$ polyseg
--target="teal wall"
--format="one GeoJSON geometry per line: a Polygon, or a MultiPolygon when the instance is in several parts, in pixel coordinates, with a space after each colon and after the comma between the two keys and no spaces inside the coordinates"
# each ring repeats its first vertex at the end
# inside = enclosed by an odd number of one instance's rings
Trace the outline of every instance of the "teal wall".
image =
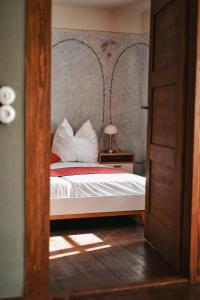
{"type": "Polygon", "coordinates": [[[11,124],[7,126],[0,124],[0,298],[23,295],[24,259],[24,73],[25,23],[25,0],[0,0],[0,86],[5,85],[9,85],[15,89],[17,96],[16,101],[13,106],[15,107],[17,115],[16,120],[11,124]]]}

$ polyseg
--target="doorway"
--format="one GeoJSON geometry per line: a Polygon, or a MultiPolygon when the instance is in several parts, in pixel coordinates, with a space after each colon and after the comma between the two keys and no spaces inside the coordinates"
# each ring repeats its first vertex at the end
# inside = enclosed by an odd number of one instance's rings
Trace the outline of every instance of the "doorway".
{"type": "MultiPolygon", "coordinates": [[[[35,170],[35,167],[38,166],[38,170],[41,170],[41,177],[44,176],[44,170],[47,170],[48,160],[45,155],[45,161],[43,155],[42,160],[38,156],[38,149],[35,142],[37,137],[37,142],[39,139],[40,148],[49,150],[50,138],[48,132],[50,132],[50,127],[48,121],[44,128],[41,127],[41,114],[39,113],[37,115],[39,119],[37,126],[32,132],[31,137],[29,134],[29,142],[27,145],[27,149],[34,149],[33,155],[32,157],[27,155],[27,163],[29,167],[27,169],[30,173],[30,170],[35,170]],[[41,130],[39,135],[37,135],[37,129],[41,130]],[[42,138],[45,137],[45,140],[42,138]]],[[[41,271],[44,267],[48,265],[48,261],[44,253],[48,254],[47,253],[47,245],[43,248],[44,252],[40,251],[36,253],[33,251],[38,243],[44,244],[45,239],[47,243],[46,236],[44,238],[44,231],[48,233],[48,227],[46,222],[42,219],[40,215],[37,216],[35,215],[32,220],[36,219],[38,221],[37,228],[35,226],[35,236],[38,236],[38,232],[42,234],[39,240],[30,239],[30,236],[27,236],[27,244],[31,246],[28,250],[28,253],[38,258],[38,254],[39,252],[43,262],[41,267],[41,260],[35,259],[36,263],[33,267],[31,264],[27,264],[27,274],[33,273],[36,279],[34,284],[37,286],[38,276],[40,276],[40,283],[43,282],[44,284],[44,292],[46,291],[45,287],[47,282],[46,281],[46,276],[41,271]],[[43,276],[39,275],[43,274],[43,276]]],[[[27,210],[29,212],[29,216],[33,216],[34,207],[38,206],[37,207],[41,212],[41,208],[44,212],[43,216],[47,214],[48,208],[48,204],[44,207],[41,200],[41,195],[43,195],[46,200],[49,196],[46,188],[49,187],[47,178],[46,176],[44,181],[38,180],[34,186],[40,187],[40,195],[35,195],[33,187],[32,182],[27,182],[30,189],[27,188],[27,196],[30,196],[28,205],[27,210]]],[[[38,96],[38,90],[37,92],[33,89],[28,89],[29,93],[29,99],[35,99],[36,94],[42,101],[41,96],[45,96],[43,100],[46,99],[47,102],[41,101],[41,106],[39,112],[46,108],[48,113],[49,106],[47,96],[50,94],[44,95],[41,92],[38,96]]],[[[41,23],[45,26],[50,26],[49,17],[49,11],[42,9],[40,5],[40,13],[37,17],[39,23],[41,17],[47,23],[41,23]]],[[[46,57],[49,57],[49,51],[48,46],[45,53],[43,47],[42,56],[39,55],[40,59],[45,57],[45,63],[46,61],[46,57]]],[[[162,8],[160,1],[155,1],[155,12],[162,8]]],[[[40,85],[46,83],[43,76],[39,78],[35,77],[36,82],[38,83],[38,79],[41,80],[40,85]]],[[[27,285],[27,290],[34,286],[30,279],[27,285]]],[[[28,114],[31,117],[34,109],[37,114],[38,107],[31,107],[31,114],[28,114]]],[[[32,228],[30,220],[26,222],[32,233],[32,228]]],[[[46,75],[50,74],[50,70],[47,62],[47,72],[44,74],[46,75]]],[[[27,127],[27,133],[30,133],[33,128],[27,127]]],[[[30,24],[29,28],[33,29],[32,24],[30,24]]],[[[50,37],[47,41],[47,45],[50,41],[50,37]]],[[[31,47],[30,52],[34,50],[31,47]]],[[[28,113],[30,112],[30,105],[28,111],[28,113]]],[[[49,87],[48,83],[45,87],[49,87]]],[[[27,152],[30,156],[30,151],[27,152]]],[[[47,6],[48,8],[48,3],[45,3],[47,6]]],[[[30,76],[29,80],[33,78],[30,76]]],[[[48,267],[46,270],[46,275],[47,273],[48,267]]],[[[33,176],[33,173],[29,174],[33,176]]],[[[159,234],[158,230],[156,234],[159,234]]],[[[43,40],[40,41],[42,44],[43,40]]],[[[33,68],[35,68],[33,63],[33,68]]],[[[40,66],[37,67],[40,69],[40,66]]],[[[30,121],[29,124],[30,127],[30,121]]]]}
{"type": "MultiPolygon", "coordinates": [[[[175,152],[182,153],[181,140],[176,140],[174,133],[181,136],[176,123],[176,118],[181,118],[183,111],[174,107],[180,103],[177,87],[182,85],[182,81],[176,82],[174,75],[175,69],[184,62],[186,56],[181,56],[182,60],[177,63],[175,59],[178,49],[168,48],[169,42],[174,43],[178,35],[185,34],[180,28],[171,35],[170,28],[175,28],[178,3],[171,3],[152,9],[152,18],[158,19],[160,31],[154,46],[158,50],[154,70],[150,64],[150,74],[158,72],[158,83],[150,84],[149,88],[156,91],[155,99],[149,97],[150,114],[148,111],[148,62],[149,35],[150,1],[144,1],[141,6],[133,0],[131,4],[112,7],[114,3],[107,1],[108,11],[104,7],[80,7],[74,2],[73,6],[67,5],[68,1],[59,6],[55,0],[52,9],[52,88],[51,125],[53,134],[52,153],[60,157],[62,162],[59,161],[51,165],[54,173],[67,167],[66,173],[60,178],[55,176],[51,177],[50,214],[51,223],[50,252],[50,288],[55,295],[60,292],[73,294],[77,290],[92,290],[118,287],[136,282],[150,281],[180,274],[179,255],[181,230],[180,225],[180,202],[175,203],[177,186],[174,175],[178,171],[179,158],[173,158],[175,152]],[[145,234],[162,256],[144,239],[144,225],[137,222],[133,215],[139,215],[144,208],[141,204],[145,197],[140,191],[129,192],[119,187],[121,183],[130,190],[132,184],[142,184],[146,159],[147,114],[152,116],[149,125],[151,138],[148,161],[152,168],[151,183],[152,189],[148,193],[146,217],[147,221],[145,234]],[[80,132],[88,119],[98,139],[99,161],[87,161],[80,152],[77,156],[70,154],[71,139],[76,139],[76,131],[80,132]],[[134,174],[124,176],[122,172],[116,175],[109,174],[68,174],[68,169],[93,167],[95,162],[95,167],[115,167],[119,168],[129,167],[128,172],[134,174]],[[108,124],[120,133],[114,137],[113,153],[106,152],[106,138],[103,134],[107,129],[108,124]],[[166,69],[172,69],[173,76],[166,79],[166,87],[161,75],[166,69]],[[105,26],[108,22],[103,13],[107,12],[113,25],[105,26]],[[131,203],[136,205],[135,211],[127,206],[128,196],[131,203]],[[140,18],[142,25],[139,29],[135,23],[136,18],[140,18]],[[165,239],[157,239],[157,230],[165,239]],[[168,22],[168,16],[173,11],[174,17],[168,22]],[[177,235],[171,229],[177,227],[177,235]],[[66,198],[64,194],[63,186],[67,192],[66,198]],[[142,196],[139,200],[139,207],[136,198],[142,196]],[[95,15],[94,23],[90,18],[95,15]],[[123,218],[119,215],[131,215],[123,218]],[[141,179],[136,178],[135,174],[139,175],[141,179]],[[164,195],[166,202],[161,201],[164,195]],[[161,24],[163,19],[167,24],[161,24]],[[116,205],[123,208],[116,209],[116,205]],[[113,185],[114,192],[110,191],[113,185]]],[[[80,149],[74,149],[74,154],[80,149]]],[[[185,21],[182,14],[181,21],[185,21]]]]}

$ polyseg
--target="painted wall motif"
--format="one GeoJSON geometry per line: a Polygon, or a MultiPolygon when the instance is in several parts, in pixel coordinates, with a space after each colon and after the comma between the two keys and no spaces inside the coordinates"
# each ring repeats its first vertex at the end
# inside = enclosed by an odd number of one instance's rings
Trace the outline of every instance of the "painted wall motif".
{"type": "MultiPolygon", "coordinates": [[[[145,160],[147,116],[147,112],[140,109],[141,105],[147,105],[148,59],[148,34],[139,35],[134,34],[103,32],[79,30],[57,29],[53,29],[52,34],[52,131],[54,132],[56,128],[65,116],[76,130],[89,118],[98,135],[101,149],[105,148],[107,143],[106,138],[103,134],[103,128],[112,121],[118,128],[119,134],[116,138],[117,145],[121,150],[134,152],[136,161],[141,162],[145,160]]],[[[143,173],[143,164],[135,164],[135,169],[136,173],[143,173]]]]}

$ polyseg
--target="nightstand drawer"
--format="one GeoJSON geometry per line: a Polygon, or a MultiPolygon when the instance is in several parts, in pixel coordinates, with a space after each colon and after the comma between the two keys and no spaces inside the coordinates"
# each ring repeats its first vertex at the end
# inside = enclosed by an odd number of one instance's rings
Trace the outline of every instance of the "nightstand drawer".
{"type": "Polygon", "coordinates": [[[119,164],[123,162],[124,163],[132,163],[134,157],[132,153],[112,153],[114,154],[106,153],[100,153],[99,155],[99,159],[101,163],[108,163],[112,162],[118,164],[119,162],[119,164]]]}
{"type": "Polygon", "coordinates": [[[129,173],[133,173],[133,166],[134,154],[131,152],[116,152],[112,153],[104,152],[100,152],[99,155],[99,163],[102,164],[103,164],[109,167],[118,168],[123,170],[129,173]]]}
{"type": "Polygon", "coordinates": [[[109,167],[114,168],[122,169],[122,170],[127,172],[129,173],[133,173],[133,163],[118,163],[120,164],[116,163],[111,163],[107,164],[103,164],[109,167]]]}

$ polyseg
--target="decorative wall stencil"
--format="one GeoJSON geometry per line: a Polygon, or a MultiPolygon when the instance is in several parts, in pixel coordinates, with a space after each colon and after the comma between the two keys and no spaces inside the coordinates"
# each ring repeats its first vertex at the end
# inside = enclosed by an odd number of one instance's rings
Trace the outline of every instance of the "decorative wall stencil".
{"type": "MultiPolygon", "coordinates": [[[[64,39],[54,44],[53,44],[52,48],[54,48],[65,43],[74,42],[75,42],[86,47],[93,53],[97,60],[101,71],[102,87],[103,105],[102,112],[102,116],[101,129],[99,135],[99,140],[100,142],[103,132],[104,121],[105,103],[105,82],[103,69],[100,58],[98,56],[94,49],[89,45],[83,41],[73,38],[67,38],[69,39],[64,39]]],[[[57,86],[57,84],[56,85],[59,90],[59,86],[57,86]]],[[[70,72],[69,75],[70,76],[71,76],[70,72]]],[[[71,88],[70,86],[69,88],[71,88]]],[[[55,82],[56,83],[56,80],[55,82]]],[[[88,101],[87,102],[88,104],[88,101]]]]}
{"type": "MultiPolygon", "coordinates": [[[[140,109],[140,106],[147,104],[148,50],[148,34],[141,35],[137,34],[115,33],[79,30],[57,29],[53,29],[52,40],[52,131],[54,131],[63,118],[67,117],[70,122],[75,129],[79,128],[82,123],[88,119],[90,119],[97,133],[100,140],[100,148],[104,149],[102,130],[112,120],[119,130],[119,136],[117,136],[116,141],[120,149],[134,151],[136,160],[141,161],[145,159],[145,148],[147,117],[147,112],[140,109]]],[[[136,164],[136,172],[141,173],[136,164]]]]}
{"type": "Polygon", "coordinates": [[[143,103],[147,103],[147,90],[148,74],[146,66],[147,62],[144,58],[148,57],[148,43],[135,43],[123,49],[119,55],[114,65],[111,77],[110,92],[110,122],[116,124],[121,134],[115,138],[117,142],[117,145],[124,145],[123,149],[130,150],[134,149],[134,152],[137,153],[136,158],[137,161],[142,162],[145,160],[146,144],[147,118],[147,111],[139,109],[143,103]],[[126,80],[121,80],[121,85],[119,85],[119,80],[125,76],[126,80]],[[129,136],[133,137],[131,140],[129,136]]]}
{"type": "Polygon", "coordinates": [[[112,50],[113,46],[115,46],[117,43],[113,40],[108,40],[106,41],[101,44],[101,48],[104,53],[105,55],[106,53],[107,58],[111,58],[112,57],[112,53],[113,49],[112,50]]]}

